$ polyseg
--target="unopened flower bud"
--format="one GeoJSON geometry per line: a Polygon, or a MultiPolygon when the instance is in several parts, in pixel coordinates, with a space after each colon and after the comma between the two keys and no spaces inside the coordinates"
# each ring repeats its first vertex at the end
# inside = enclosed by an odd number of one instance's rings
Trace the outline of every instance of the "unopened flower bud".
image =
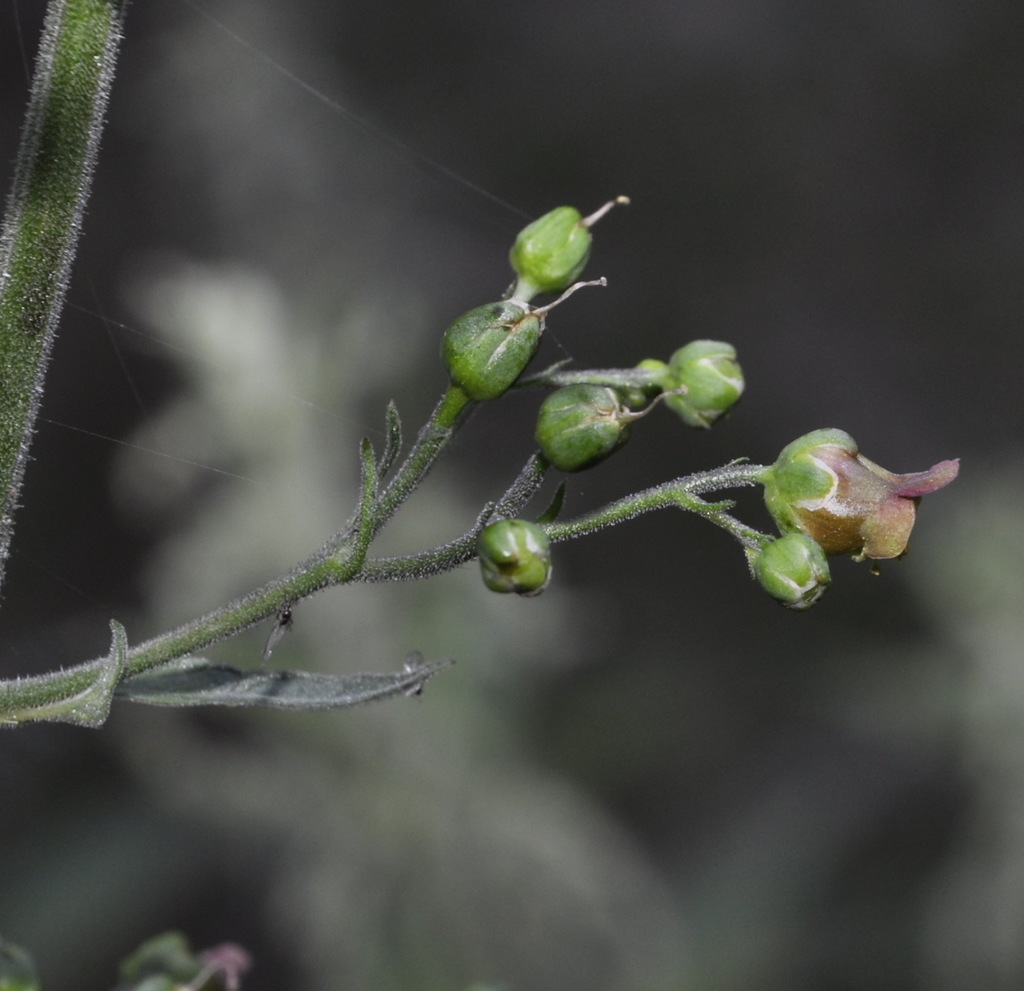
{"type": "Polygon", "coordinates": [[[526,227],[519,233],[510,252],[510,260],[519,280],[512,294],[517,299],[529,299],[541,292],[559,292],[578,279],[588,260],[592,242],[589,227],[616,204],[629,202],[626,197],[620,197],[605,205],[589,217],[584,218],[576,208],[564,206],[554,209],[526,227]]]}
{"type": "Polygon", "coordinates": [[[697,340],[676,351],[670,359],[665,381],[666,391],[681,390],[679,394],[665,396],[665,403],[690,426],[707,428],[733,406],[743,393],[745,385],[742,371],[736,360],[736,349],[728,343],[705,340],[697,340]]]}
{"type": "Polygon", "coordinates": [[[958,476],[959,460],[943,461],[924,472],[901,475],[893,474],[861,455],[853,438],[842,430],[826,428],[805,435],[785,447],[765,478],[765,502],[782,533],[803,532],[819,543],[828,555],[851,554],[858,558],[887,559],[901,557],[906,551],[920,497],[944,487],[958,476]]]}
{"type": "Polygon", "coordinates": [[[447,328],[442,339],[442,359],[452,381],[474,400],[497,399],[517,380],[536,353],[543,329],[543,316],[535,314],[527,305],[510,301],[504,301],[485,305],[472,310],[460,317],[447,328]]]}
{"type": "Polygon", "coordinates": [[[552,570],[549,539],[541,527],[536,524],[517,519],[496,521],[484,528],[478,537],[477,548],[484,584],[493,591],[503,593],[513,592],[525,596],[537,595],[545,589],[550,581],[552,570]]]}
{"type": "Polygon", "coordinates": [[[804,610],[815,604],[824,593],[830,582],[830,573],[825,553],[819,544],[803,533],[790,533],[768,544],[752,556],[752,567],[755,576],[764,589],[782,605],[795,610],[804,610]]]}
{"type": "Polygon", "coordinates": [[[608,457],[628,439],[629,423],[639,415],[627,409],[614,389],[594,384],[577,384],[561,388],[550,394],[540,406],[535,436],[542,453],[553,466],[565,472],[579,471],[591,467],[608,457]]]}

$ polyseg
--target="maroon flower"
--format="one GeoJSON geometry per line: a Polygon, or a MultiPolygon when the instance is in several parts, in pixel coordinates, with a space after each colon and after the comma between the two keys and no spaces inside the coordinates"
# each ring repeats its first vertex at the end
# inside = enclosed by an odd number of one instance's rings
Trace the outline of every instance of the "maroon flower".
{"type": "Polygon", "coordinates": [[[920,497],[940,489],[955,479],[959,469],[959,460],[944,461],[923,472],[902,475],[891,473],[859,454],[855,441],[842,430],[829,428],[811,432],[788,445],[765,475],[765,501],[782,533],[801,532],[813,538],[829,555],[852,554],[859,560],[897,558],[905,554],[920,497]]]}

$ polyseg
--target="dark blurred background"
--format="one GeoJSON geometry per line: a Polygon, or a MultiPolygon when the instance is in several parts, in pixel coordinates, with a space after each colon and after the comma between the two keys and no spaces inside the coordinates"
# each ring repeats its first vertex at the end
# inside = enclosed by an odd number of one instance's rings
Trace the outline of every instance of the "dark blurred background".
{"type": "MultiPolygon", "coordinates": [[[[525,221],[565,202],[589,211],[618,193],[633,199],[599,224],[589,275],[609,278],[551,316],[543,356],[600,368],[662,357],[696,336],[734,342],[748,377],[746,398],[712,433],[693,433],[659,410],[612,461],[569,480],[568,511],[579,512],[646,485],[741,456],[766,463],[794,436],[824,425],[849,430],[870,458],[899,473],[962,457],[961,480],[924,502],[909,557],[881,568],[836,561],[833,590],[807,615],[785,613],[757,589],[730,538],[696,519],[665,512],[557,550],[557,579],[542,599],[510,602],[483,590],[474,568],[419,586],[332,591],[300,605],[274,665],[327,671],[394,670],[410,648],[459,659],[421,698],[343,713],[167,712],[120,704],[102,731],[38,725],[0,734],[0,934],[34,951],[47,988],[107,989],[117,960],[151,934],[178,927],[200,947],[233,939],[256,958],[246,989],[460,989],[480,980],[531,991],[1010,989],[1024,986],[1024,470],[1020,456],[1024,233],[1024,7],[1016,0],[906,0],[902,3],[720,0],[547,3],[152,0],[134,5],[4,588],[0,674],[14,678],[105,653],[111,615],[137,640],[191,617],[284,570],[344,522],[352,506],[358,437],[380,440],[385,400],[395,397],[411,434],[443,388],[437,338],[450,319],[505,290],[508,245],[525,221]]],[[[385,550],[424,548],[463,531],[530,453],[534,397],[515,397],[477,413],[456,448],[382,539],[385,550]]],[[[9,183],[44,4],[18,0],[0,5],[0,164],[9,183]]],[[[265,630],[210,653],[242,667],[258,663],[265,630]]],[[[755,493],[740,493],[739,515],[764,523],[755,493]]]]}

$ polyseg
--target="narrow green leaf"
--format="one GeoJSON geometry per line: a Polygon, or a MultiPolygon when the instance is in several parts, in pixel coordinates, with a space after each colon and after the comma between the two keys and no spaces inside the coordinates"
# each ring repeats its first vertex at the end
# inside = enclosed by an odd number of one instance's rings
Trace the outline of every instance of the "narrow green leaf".
{"type": "Polygon", "coordinates": [[[378,496],[379,476],[372,446],[368,438],[363,438],[360,445],[361,477],[361,494],[357,510],[356,533],[356,561],[362,563],[373,536],[376,502],[378,496]]]}
{"type": "Polygon", "coordinates": [[[544,524],[554,522],[560,514],[564,501],[566,489],[566,484],[561,482],[555,492],[551,502],[545,511],[538,518],[536,522],[540,524],[544,524]]]}
{"type": "Polygon", "coordinates": [[[387,475],[399,453],[402,445],[402,434],[400,418],[394,401],[389,401],[386,410],[386,437],[384,447],[377,464],[378,477],[382,479],[387,475]]]}
{"type": "Polygon", "coordinates": [[[310,710],[342,708],[397,696],[419,694],[428,680],[440,669],[454,663],[450,660],[426,662],[417,651],[408,656],[405,666],[400,672],[385,674],[368,673],[340,675],[260,669],[245,671],[225,665],[214,665],[201,658],[186,658],[125,680],[117,688],[116,697],[142,703],[177,707],[202,705],[253,706],[298,710],[310,710]]]}

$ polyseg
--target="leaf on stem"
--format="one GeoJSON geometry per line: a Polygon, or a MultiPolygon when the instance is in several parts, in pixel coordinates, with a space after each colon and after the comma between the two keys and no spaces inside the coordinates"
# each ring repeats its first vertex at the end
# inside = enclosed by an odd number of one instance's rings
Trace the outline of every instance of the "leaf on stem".
{"type": "Polygon", "coordinates": [[[363,438],[360,445],[361,478],[360,483],[361,492],[356,519],[356,559],[360,564],[364,558],[373,536],[376,504],[379,485],[379,476],[372,446],[368,439],[363,438]]]}
{"type": "Polygon", "coordinates": [[[563,506],[566,490],[565,482],[564,481],[559,484],[549,505],[536,521],[538,524],[542,524],[554,522],[560,514],[563,506]]]}
{"type": "Polygon", "coordinates": [[[340,675],[274,670],[257,670],[245,671],[225,665],[215,665],[202,658],[189,657],[125,680],[117,688],[116,697],[142,703],[177,707],[202,705],[253,706],[297,710],[316,710],[342,708],[402,695],[418,695],[431,677],[439,670],[453,663],[450,659],[426,662],[418,652],[412,652],[401,671],[387,674],[367,673],[340,675]]]}
{"type": "Polygon", "coordinates": [[[377,463],[377,471],[379,479],[383,479],[391,468],[401,449],[402,443],[402,437],[401,424],[396,405],[393,401],[389,401],[386,410],[386,439],[381,455],[377,463]]]}
{"type": "Polygon", "coordinates": [[[32,721],[47,721],[68,723],[93,728],[101,726],[107,719],[115,689],[124,672],[127,658],[127,637],[123,626],[115,620],[111,620],[112,642],[110,654],[98,664],[96,678],[85,687],[67,694],[59,675],[48,679],[53,687],[53,696],[48,696],[46,680],[40,680],[37,690],[39,701],[17,709],[6,710],[0,716],[0,723],[18,723],[32,721]]]}

